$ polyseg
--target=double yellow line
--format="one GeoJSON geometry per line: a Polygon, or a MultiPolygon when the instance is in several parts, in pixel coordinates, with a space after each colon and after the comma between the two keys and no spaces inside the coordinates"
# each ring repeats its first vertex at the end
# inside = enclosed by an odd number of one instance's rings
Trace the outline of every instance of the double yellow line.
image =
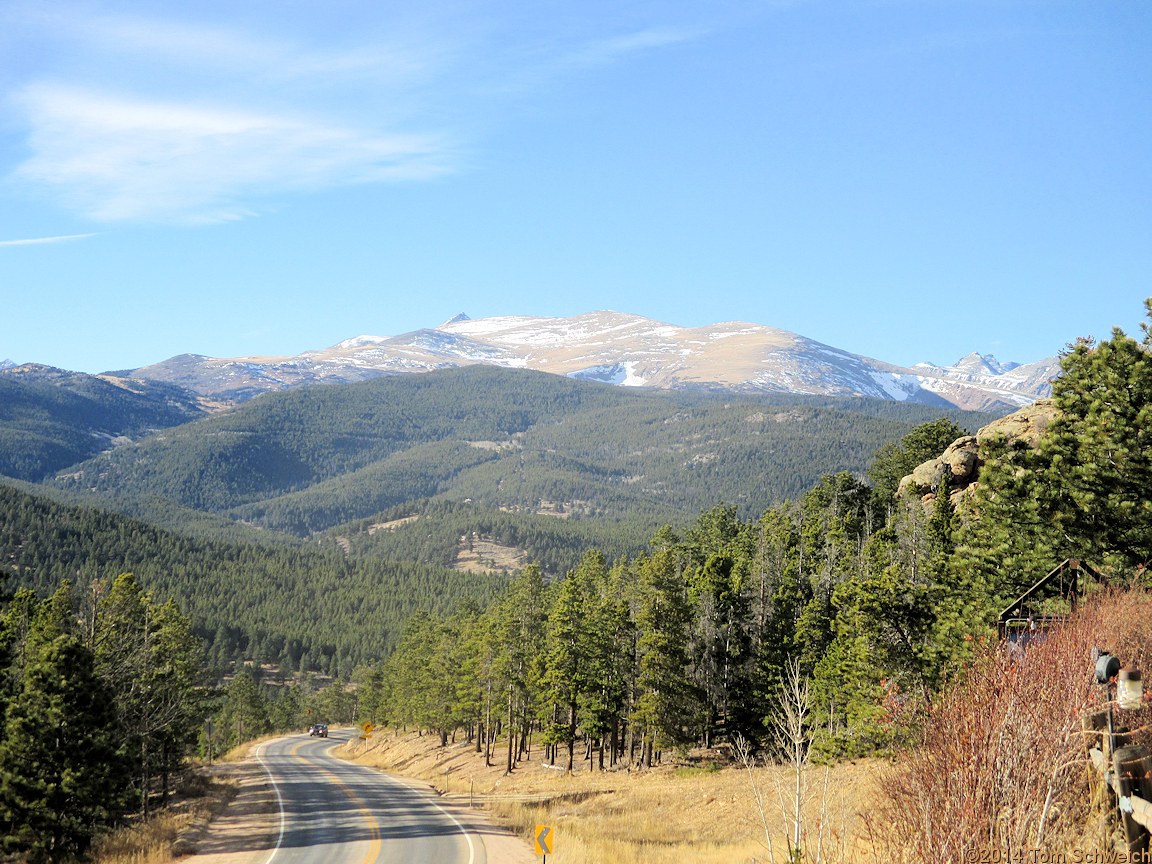
{"type": "Polygon", "coordinates": [[[371,844],[362,864],[375,864],[382,848],[382,840],[379,822],[362,798],[338,776],[320,764],[307,758],[299,753],[300,748],[311,742],[303,741],[291,748],[290,755],[303,760],[324,774],[338,785],[349,800],[363,816],[371,831],[371,844]]]}

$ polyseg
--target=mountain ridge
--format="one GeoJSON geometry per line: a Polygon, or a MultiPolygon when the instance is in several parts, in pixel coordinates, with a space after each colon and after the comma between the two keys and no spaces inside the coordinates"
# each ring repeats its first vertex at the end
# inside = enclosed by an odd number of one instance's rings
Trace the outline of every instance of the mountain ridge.
{"type": "Polygon", "coordinates": [[[41,364],[25,364],[0,368],[0,475],[35,481],[44,476],[110,448],[146,437],[154,432],[205,416],[215,407],[201,395],[165,382],[72,372],[41,364]]]}
{"type": "Polygon", "coordinates": [[[474,365],[416,376],[389,376],[343,386],[296,388],[267,395],[68,466],[41,482],[71,492],[96,495],[138,511],[142,501],[165,501],[168,506],[221,515],[242,523],[304,537],[420,499],[443,499],[487,509],[546,514],[563,519],[679,521],[721,499],[749,514],[804,492],[819,476],[840,471],[864,472],[875,449],[942,413],[964,425],[987,416],[892,401],[771,394],[730,394],[613,387],[539,372],[474,365]]]}
{"type": "Polygon", "coordinates": [[[130,371],[133,377],[170,382],[213,397],[242,401],[264,392],[317,383],[349,383],[387,375],[408,374],[476,364],[529,369],[623,386],[839,396],[848,395],[953,406],[969,410],[1010,411],[1050,394],[1049,380],[1059,371],[1056,357],[1025,365],[1002,363],[990,355],[971,354],[949,367],[928,362],[905,367],[839,349],[779,328],[739,321],[686,328],[631,314],[603,311],[568,317],[502,316],[474,319],[461,312],[440,325],[392,336],[361,335],[293,356],[214,358],[188,353],[130,371]]]}

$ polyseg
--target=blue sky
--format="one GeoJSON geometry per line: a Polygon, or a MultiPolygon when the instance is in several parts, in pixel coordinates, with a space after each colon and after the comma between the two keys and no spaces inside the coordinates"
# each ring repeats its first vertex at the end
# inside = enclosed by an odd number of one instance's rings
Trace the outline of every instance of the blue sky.
{"type": "Polygon", "coordinates": [[[0,17],[0,357],[93,372],[139,366],[176,354],[293,354],[361,334],[391,335],[436,324],[453,315],[568,315],[609,308],[688,326],[736,319],[777,326],[851,351],[898,363],[951,362],[973,349],[1023,363],[1050,356],[1079,335],[1107,337],[1113,324],[1137,334],[1152,272],[1152,4],[1145,0],[747,0],[599,2],[420,0],[297,2],[30,2],[6,0],[0,17]]]}

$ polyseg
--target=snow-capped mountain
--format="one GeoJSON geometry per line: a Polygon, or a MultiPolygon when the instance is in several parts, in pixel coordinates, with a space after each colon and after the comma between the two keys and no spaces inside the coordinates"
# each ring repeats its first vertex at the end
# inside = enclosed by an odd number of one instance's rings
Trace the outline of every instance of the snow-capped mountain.
{"type": "Polygon", "coordinates": [[[461,313],[437,327],[394,336],[356,336],[330,347],[290,357],[249,357],[222,359],[187,354],[133,371],[134,376],[173,382],[208,395],[241,400],[264,391],[317,382],[342,382],[480,363],[515,368],[527,368],[619,385],[859,396],[954,405],[968,409],[1011,410],[1048,395],[1058,367],[1056,358],[1027,365],[1003,364],[989,355],[971,354],[950,367],[925,363],[905,368],[831,347],[791,332],[759,324],[729,322],[688,329],[630,314],[596,312],[567,318],[516,316],[471,319],[461,313]]]}

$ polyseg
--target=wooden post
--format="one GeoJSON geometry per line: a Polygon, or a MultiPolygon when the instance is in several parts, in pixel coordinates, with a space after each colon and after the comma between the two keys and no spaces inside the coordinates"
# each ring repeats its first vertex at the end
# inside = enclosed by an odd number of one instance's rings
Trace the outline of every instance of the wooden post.
{"type": "Polygon", "coordinates": [[[1106,782],[1101,782],[1101,777],[1107,770],[1106,766],[1110,760],[1107,755],[1108,743],[1106,711],[1101,710],[1085,716],[1083,722],[1091,762],[1086,769],[1089,775],[1088,780],[1091,797],[1090,810],[1093,819],[1097,821],[1099,830],[1097,842],[1100,848],[1110,847],[1109,835],[1114,805],[1111,791],[1106,782]]]}
{"type": "MultiPolygon", "coordinates": [[[[1139,745],[1129,745],[1116,748],[1112,761],[1118,796],[1130,799],[1134,797],[1147,801],[1152,798],[1152,781],[1149,776],[1152,771],[1152,759],[1147,748],[1139,745]]],[[[1134,808],[1130,806],[1127,810],[1121,808],[1121,823],[1123,828],[1127,851],[1131,853],[1147,853],[1150,836],[1149,831],[1141,821],[1134,817],[1134,808]]]]}

